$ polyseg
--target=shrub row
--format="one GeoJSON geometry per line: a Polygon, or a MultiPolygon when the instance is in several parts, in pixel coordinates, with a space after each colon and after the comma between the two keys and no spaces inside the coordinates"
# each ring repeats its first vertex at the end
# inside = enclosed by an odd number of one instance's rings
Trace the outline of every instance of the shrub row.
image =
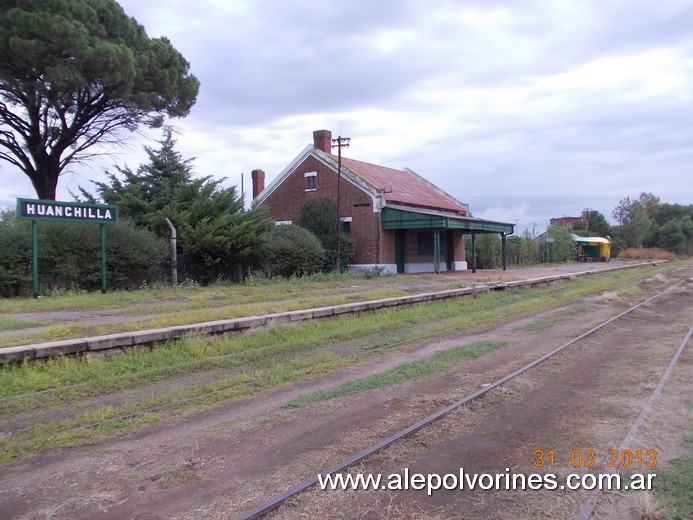
{"type": "MultiPolygon", "coordinates": [[[[37,227],[39,285],[43,292],[65,288],[76,288],[97,291],[101,286],[100,233],[99,226],[93,224],[64,222],[40,222],[37,227]]],[[[106,226],[107,285],[111,289],[128,289],[166,279],[165,262],[168,256],[168,242],[143,229],[137,229],[127,219],[106,226]]],[[[30,295],[32,291],[32,230],[30,221],[16,220],[14,211],[0,211],[0,295],[4,297],[30,295]]]]}

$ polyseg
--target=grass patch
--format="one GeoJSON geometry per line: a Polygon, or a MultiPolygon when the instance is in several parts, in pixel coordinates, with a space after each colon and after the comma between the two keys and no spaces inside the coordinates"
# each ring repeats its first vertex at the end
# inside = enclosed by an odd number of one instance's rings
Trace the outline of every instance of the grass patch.
{"type": "MultiPolygon", "coordinates": [[[[195,413],[199,408],[308,377],[320,375],[364,361],[364,350],[390,346],[398,340],[422,339],[425,335],[472,332],[531,313],[564,306],[566,302],[588,295],[609,291],[651,275],[652,268],[616,272],[576,279],[552,287],[489,292],[469,298],[441,300],[423,304],[256,330],[235,336],[186,338],[151,349],[133,349],[118,356],[100,359],[60,357],[39,363],[20,363],[0,367],[0,398],[47,390],[55,391],[0,403],[0,424],[16,424],[17,416],[44,419],[0,439],[0,462],[47,448],[57,449],[139,429],[144,425],[195,413]],[[192,386],[177,386],[174,379],[165,392],[134,397],[120,406],[89,408],[88,397],[167,380],[172,376],[200,371],[206,381],[192,386]]],[[[447,370],[459,359],[484,354],[489,345],[476,351],[458,347],[413,364],[405,364],[384,374],[340,388],[344,395],[423,377],[447,370]]],[[[307,284],[279,286],[297,296],[290,304],[315,302],[305,297],[307,284]]],[[[329,299],[340,293],[339,288],[354,281],[324,284],[317,289],[329,299]]],[[[227,300],[222,287],[213,287],[217,298],[227,300]]],[[[189,288],[186,294],[193,295],[200,289],[189,288]]],[[[370,287],[371,294],[384,288],[370,287]]],[[[254,291],[252,287],[242,287],[243,291],[254,291]]]]}
{"type": "MultiPolygon", "coordinates": [[[[325,296],[355,292],[367,292],[396,285],[400,281],[394,276],[372,278],[361,272],[319,274],[309,277],[290,279],[248,279],[245,284],[220,283],[202,287],[194,283],[178,285],[174,287],[160,285],[146,286],[136,291],[116,291],[105,294],[66,290],[54,291],[37,299],[29,298],[0,299],[0,312],[11,313],[61,310],[66,311],[86,311],[134,306],[141,312],[142,307],[146,307],[146,312],[160,313],[165,311],[170,304],[175,312],[177,305],[183,305],[185,309],[209,307],[234,301],[241,301],[245,303],[256,303],[287,300],[310,293],[325,296]]],[[[445,286],[452,282],[448,279],[441,279],[438,284],[445,286]]]]}
{"type": "Polygon", "coordinates": [[[382,387],[399,384],[441,373],[451,369],[455,363],[463,359],[476,358],[504,345],[502,342],[485,341],[456,347],[439,353],[427,359],[411,362],[406,362],[384,372],[344,383],[334,390],[326,391],[320,391],[305,395],[292,400],[283,405],[284,409],[296,408],[306,406],[316,402],[355,394],[382,387]]]}
{"type": "MultiPolygon", "coordinates": [[[[22,312],[58,310],[66,311],[117,308],[125,321],[105,323],[63,322],[50,324],[30,333],[17,333],[0,336],[0,348],[68,338],[127,332],[149,328],[155,328],[236,318],[254,315],[296,310],[400,296],[418,292],[422,289],[427,292],[460,286],[460,280],[453,277],[433,277],[434,282],[419,289],[410,286],[406,291],[396,287],[402,279],[392,276],[368,279],[356,273],[323,276],[326,280],[309,279],[274,280],[258,285],[215,285],[208,287],[190,285],[173,288],[162,287],[130,292],[116,292],[103,295],[78,292],[59,292],[55,295],[37,300],[29,299],[0,300],[0,313],[22,312]],[[142,321],[142,315],[152,315],[142,321]]],[[[609,288],[615,287],[614,281],[637,278],[651,272],[654,267],[596,275],[588,278],[602,280],[583,283],[581,287],[596,287],[602,284],[609,288]]],[[[599,289],[587,289],[587,294],[599,289]]]]}
{"type": "Polygon", "coordinates": [[[563,321],[565,319],[559,316],[555,316],[553,317],[543,318],[530,323],[516,329],[530,333],[538,333],[543,332],[550,329],[554,326],[563,321]]]}
{"type": "MultiPolygon", "coordinates": [[[[628,270],[572,280],[561,285],[559,291],[554,287],[489,292],[470,298],[442,300],[426,304],[394,308],[351,316],[296,324],[255,331],[241,335],[218,338],[188,338],[148,350],[130,350],[119,356],[103,359],[57,357],[41,363],[24,363],[0,367],[0,397],[29,393],[51,388],[81,385],[78,390],[65,390],[66,394],[89,395],[127,387],[139,381],[151,381],[174,374],[214,367],[248,367],[282,353],[304,351],[308,348],[329,348],[340,343],[358,341],[366,348],[390,342],[392,337],[407,339],[425,334],[465,333],[504,322],[515,317],[564,305],[567,301],[591,294],[596,294],[633,282],[644,271],[628,270]]],[[[45,397],[39,397],[38,402],[45,404],[45,397]]]]}
{"type": "Polygon", "coordinates": [[[229,429],[234,426],[241,424],[247,420],[242,417],[239,417],[234,419],[217,423],[212,425],[207,428],[208,431],[224,431],[229,429]]]}
{"type": "MultiPolygon", "coordinates": [[[[143,307],[125,308],[122,313],[124,321],[92,324],[71,322],[49,324],[30,334],[17,333],[0,337],[0,348],[63,339],[129,332],[138,330],[149,329],[238,318],[271,313],[277,313],[350,303],[356,301],[367,301],[407,295],[407,293],[398,289],[384,288],[359,293],[334,295],[334,288],[327,294],[320,295],[311,292],[311,298],[305,298],[303,291],[294,299],[276,302],[264,301],[249,303],[252,298],[245,297],[235,301],[243,301],[243,304],[224,305],[211,308],[210,305],[219,305],[219,300],[212,299],[182,303],[172,302],[143,307]],[[155,315],[145,319],[138,319],[144,314],[155,315]]],[[[25,326],[44,325],[44,323],[27,322],[25,326]]],[[[8,329],[16,329],[21,327],[8,327],[8,329]]],[[[230,297],[223,302],[235,299],[230,297]]]]}
{"type": "Polygon", "coordinates": [[[656,495],[667,504],[667,518],[674,519],[682,519],[691,518],[693,514],[693,435],[684,436],[684,445],[687,449],[687,453],[680,457],[671,461],[671,467],[657,476],[655,488],[656,495]]]}
{"type": "Polygon", "coordinates": [[[190,468],[167,465],[155,481],[159,487],[166,489],[169,488],[182,486],[199,485],[205,481],[190,468]]]}
{"type": "Polygon", "coordinates": [[[9,316],[2,316],[0,319],[0,331],[12,330],[26,328],[41,325],[41,323],[35,321],[16,318],[9,316]]]}
{"type": "Polygon", "coordinates": [[[8,462],[19,456],[49,448],[53,449],[76,446],[107,435],[128,432],[151,423],[161,420],[161,413],[176,409],[176,417],[180,418],[181,413],[189,413],[225,400],[252,394],[264,389],[309,377],[315,377],[350,364],[357,360],[328,353],[318,353],[313,355],[292,359],[283,363],[275,363],[263,370],[240,374],[205,384],[188,387],[181,387],[138,401],[131,401],[119,406],[103,406],[86,410],[69,418],[49,420],[33,424],[0,439],[0,462],[8,462]]]}

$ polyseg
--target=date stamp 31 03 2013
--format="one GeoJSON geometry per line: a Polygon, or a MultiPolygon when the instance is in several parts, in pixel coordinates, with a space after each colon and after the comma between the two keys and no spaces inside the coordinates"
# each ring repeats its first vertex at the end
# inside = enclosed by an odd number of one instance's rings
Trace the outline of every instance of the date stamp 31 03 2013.
{"type": "Polygon", "coordinates": [[[591,449],[575,449],[561,453],[554,449],[538,449],[533,452],[532,466],[539,468],[550,468],[555,467],[590,468],[601,465],[612,468],[623,468],[654,469],[657,464],[657,451],[653,449],[644,450],[612,449],[601,455],[591,449]]]}

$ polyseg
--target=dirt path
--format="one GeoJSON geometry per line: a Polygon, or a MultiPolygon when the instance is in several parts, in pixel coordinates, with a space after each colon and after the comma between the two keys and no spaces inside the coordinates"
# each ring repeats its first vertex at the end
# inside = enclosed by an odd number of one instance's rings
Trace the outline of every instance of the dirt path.
{"type": "MultiPolygon", "coordinates": [[[[605,294],[541,315],[504,324],[480,334],[448,338],[413,347],[364,365],[244,400],[226,403],[209,411],[172,418],[168,424],[153,426],[130,436],[107,440],[53,454],[41,454],[16,461],[0,475],[0,510],[2,518],[228,518],[372,444],[507,373],[631,304],[634,298],[605,294]],[[454,370],[443,375],[289,411],[280,406],[300,394],[337,387],[339,383],[481,339],[504,341],[506,346],[479,359],[464,361],[454,370]],[[561,316],[556,325],[538,334],[520,328],[541,317],[561,316]]],[[[553,448],[563,460],[573,449],[593,449],[602,460],[610,449],[617,446],[691,324],[693,296],[689,285],[640,310],[624,323],[605,330],[576,349],[504,388],[473,408],[462,411],[364,463],[363,471],[393,473],[408,467],[413,472],[456,473],[462,466],[467,471],[532,473],[532,451],[553,448]]],[[[424,493],[375,491],[327,492],[315,490],[276,514],[283,518],[536,518],[549,510],[556,518],[569,517],[582,505],[583,492],[492,493],[441,492],[429,498],[424,493]]],[[[674,458],[683,423],[690,426],[691,360],[690,349],[681,363],[666,398],[672,413],[658,419],[674,433],[651,440],[643,437],[642,448],[661,450],[663,460],[674,458]]],[[[652,293],[674,281],[663,275],[647,283],[652,293]]],[[[612,497],[599,507],[619,509],[612,497]]]]}
{"type": "MultiPolygon", "coordinates": [[[[691,323],[691,298],[687,297],[652,306],[620,324],[596,335],[574,350],[513,382],[472,408],[461,411],[353,469],[351,473],[403,475],[406,467],[410,473],[459,475],[461,467],[467,474],[556,474],[561,480],[571,473],[608,472],[613,450],[618,448],[691,323]],[[555,453],[555,466],[540,468],[534,466],[537,449],[555,453]],[[591,470],[574,462],[582,457],[586,462],[588,450],[593,452],[597,467],[591,470]],[[683,308],[685,303],[689,312],[662,314],[668,306],[683,308]]],[[[284,507],[274,518],[401,518],[491,519],[576,518],[587,500],[588,492],[571,490],[540,491],[440,490],[429,496],[425,490],[328,492],[315,489],[289,507],[284,507]]],[[[628,448],[632,450],[656,450],[661,462],[681,455],[678,446],[684,431],[693,425],[691,418],[693,352],[689,349],[681,359],[664,395],[657,403],[656,412],[628,448]]],[[[594,519],[644,518],[654,500],[648,494],[607,493],[599,494],[594,519]]],[[[656,473],[657,469],[648,468],[645,460],[623,473],[656,473]]]]}

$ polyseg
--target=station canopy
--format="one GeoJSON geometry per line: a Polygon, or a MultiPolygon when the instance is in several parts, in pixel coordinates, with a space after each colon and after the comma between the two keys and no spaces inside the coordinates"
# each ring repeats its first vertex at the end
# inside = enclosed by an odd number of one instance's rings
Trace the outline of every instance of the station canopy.
{"type": "Polygon", "coordinates": [[[389,230],[404,229],[455,229],[470,233],[493,233],[512,234],[514,230],[514,224],[491,221],[471,217],[455,216],[439,212],[406,210],[397,208],[385,207],[382,211],[382,227],[389,230]]]}

